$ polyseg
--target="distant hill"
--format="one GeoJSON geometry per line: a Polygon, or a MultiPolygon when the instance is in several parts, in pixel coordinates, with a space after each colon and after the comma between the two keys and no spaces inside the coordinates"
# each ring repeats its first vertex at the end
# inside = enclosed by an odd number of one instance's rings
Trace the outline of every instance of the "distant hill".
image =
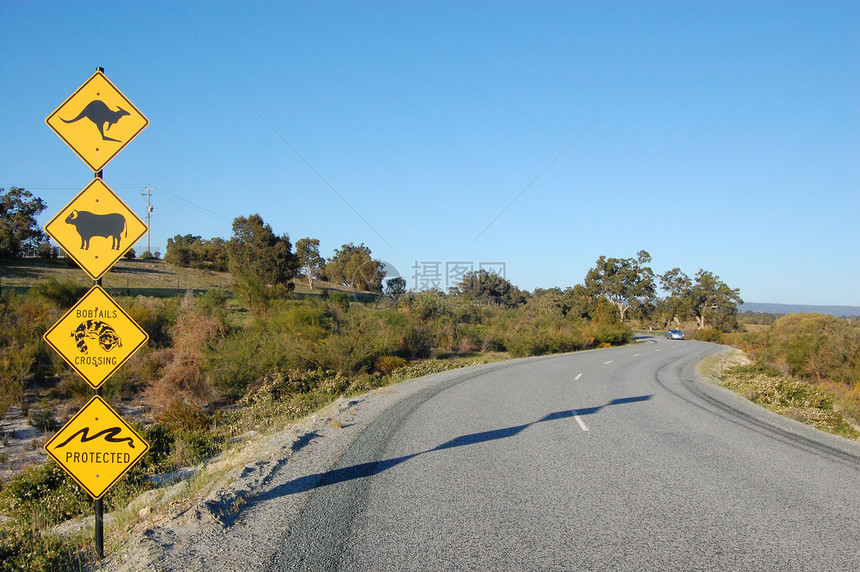
{"type": "Polygon", "coordinates": [[[791,304],[761,303],[754,303],[746,302],[738,308],[742,312],[758,312],[774,314],[809,313],[816,313],[832,315],[837,317],[860,316],[860,307],[854,306],[797,305],[791,304]]]}

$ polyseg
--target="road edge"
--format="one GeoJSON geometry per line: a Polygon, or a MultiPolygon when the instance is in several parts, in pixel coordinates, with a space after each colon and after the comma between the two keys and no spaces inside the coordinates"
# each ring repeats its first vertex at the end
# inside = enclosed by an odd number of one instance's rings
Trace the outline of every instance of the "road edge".
{"type": "Polygon", "coordinates": [[[729,346],[721,346],[718,350],[704,357],[692,365],[691,375],[688,379],[688,389],[709,404],[735,416],[754,426],[784,439],[788,439],[801,448],[830,456],[860,467],[860,443],[821,430],[775,413],[720,385],[702,371],[702,367],[708,356],[727,353],[733,349],[729,346]]]}

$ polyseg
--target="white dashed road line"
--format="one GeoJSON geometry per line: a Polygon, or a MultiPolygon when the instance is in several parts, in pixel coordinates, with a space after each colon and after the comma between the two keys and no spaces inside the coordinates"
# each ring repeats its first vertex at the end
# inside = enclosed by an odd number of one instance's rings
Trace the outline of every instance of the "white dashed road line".
{"type": "Polygon", "coordinates": [[[590,431],[578,413],[575,409],[571,411],[573,412],[574,418],[577,422],[583,431],[588,432],[586,431],[590,431]]]}

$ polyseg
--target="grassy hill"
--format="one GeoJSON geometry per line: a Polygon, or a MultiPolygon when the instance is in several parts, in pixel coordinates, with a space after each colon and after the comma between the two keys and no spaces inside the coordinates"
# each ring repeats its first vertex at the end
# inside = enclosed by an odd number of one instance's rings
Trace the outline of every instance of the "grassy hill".
{"type": "MultiPolygon", "coordinates": [[[[105,289],[132,295],[172,296],[189,290],[232,289],[234,277],[229,273],[178,267],[160,260],[134,260],[120,260],[102,279],[102,284],[105,289]]],[[[46,280],[53,279],[60,281],[69,280],[88,287],[94,282],[80,269],[72,265],[65,259],[48,259],[26,258],[8,261],[0,261],[0,289],[10,288],[20,292],[46,280]]],[[[302,295],[318,295],[325,291],[342,291],[362,297],[373,296],[369,293],[356,291],[342,285],[319,281],[315,282],[313,291],[304,279],[293,280],[296,293],[302,295]]]]}
{"type": "MultiPolygon", "coordinates": [[[[226,273],[175,267],[160,260],[120,260],[102,279],[104,288],[129,289],[177,289],[181,290],[194,289],[231,288],[233,281],[232,275],[226,273]]],[[[68,280],[85,285],[91,285],[92,281],[82,270],[63,259],[50,260],[34,258],[0,262],[0,279],[3,287],[27,288],[47,279],[68,280]]]]}

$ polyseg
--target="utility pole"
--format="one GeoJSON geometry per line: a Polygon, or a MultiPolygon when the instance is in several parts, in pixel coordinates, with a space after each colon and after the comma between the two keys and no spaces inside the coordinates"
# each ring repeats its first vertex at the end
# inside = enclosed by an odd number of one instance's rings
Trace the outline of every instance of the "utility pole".
{"type": "Polygon", "coordinates": [[[151,205],[151,194],[152,188],[149,184],[144,190],[145,192],[140,193],[141,196],[146,196],[147,200],[146,219],[147,233],[147,252],[151,254],[150,241],[151,230],[150,222],[151,218],[151,214],[154,208],[151,205]]]}

